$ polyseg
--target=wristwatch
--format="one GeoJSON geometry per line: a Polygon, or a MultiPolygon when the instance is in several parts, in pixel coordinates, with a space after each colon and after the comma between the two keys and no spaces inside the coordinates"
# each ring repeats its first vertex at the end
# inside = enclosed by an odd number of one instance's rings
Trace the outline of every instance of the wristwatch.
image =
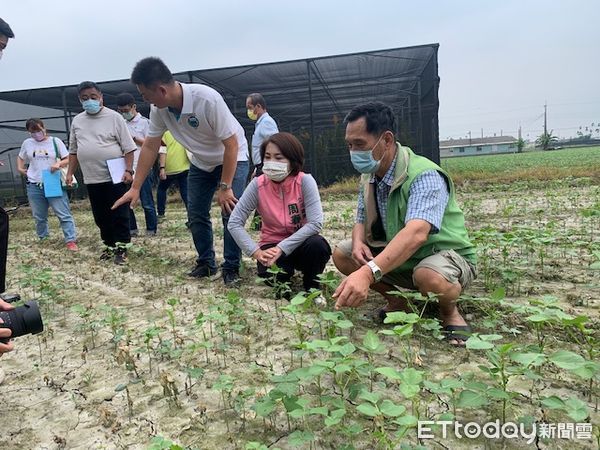
{"type": "Polygon", "coordinates": [[[126,169],[125,172],[126,172],[133,176],[135,172],[133,171],[135,170],[126,169]]]}
{"type": "Polygon", "coordinates": [[[220,182],[219,185],[219,189],[222,191],[224,191],[232,188],[232,186],[224,182],[220,182]]]}
{"type": "Polygon", "coordinates": [[[382,279],[383,275],[381,270],[377,264],[372,260],[367,263],[367,265],[370,269],[372,271],[373,277],[375,282],[378,282],[382,279]]]}

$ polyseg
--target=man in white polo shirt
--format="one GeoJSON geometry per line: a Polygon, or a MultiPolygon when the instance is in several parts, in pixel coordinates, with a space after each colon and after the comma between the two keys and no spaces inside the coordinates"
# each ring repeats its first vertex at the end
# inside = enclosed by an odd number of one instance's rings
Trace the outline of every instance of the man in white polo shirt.
{"type": "Polygon", "coordinates": [[[247,146],[243,128],[231,113],[221,95],[210,87],[198,84],[186,84],[175,81],[170,71],[163,61],[155,57],[148,57],[139,61],[133,69],[131,79],[145,100],[152,104],[150,114],[150,128],[148,136],[144,142],[138,164],[138,170],[131,188],[120,200],[115,203],[115,207],[127,202],[137,202],[142,184],[158,154],[163,133],[169,130],[177,141],[189,150],[192,155],[188,179],[188,215],[189,225],[198,255],[195,268],[188,275],[199,278],[208,277],[217,272],[215,258],[210,210],[213,196],[217,190],[217,200],[221,208],[224,227],[224,262],[222,266],[222,274],[225,285],[233,285],[239,280],[240,250],[227,229],[229,216],[243,191],[248,171],[247,146]]]}

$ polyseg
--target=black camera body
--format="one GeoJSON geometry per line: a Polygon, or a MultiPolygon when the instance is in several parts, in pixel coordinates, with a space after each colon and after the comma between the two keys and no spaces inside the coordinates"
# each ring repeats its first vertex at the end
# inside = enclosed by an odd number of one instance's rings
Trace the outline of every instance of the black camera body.
{"type": "MultiPolygon", "coordinates": [[[[0,339],[0,342],[7,343],[11,339],[28,334],[36,334],[43,331],[43,322],[37,301],[31,300],[12,310],[4,311],[0,311],[0,317],[3,321],[0,325],[0,327],[11,329],[12,333],[10,338],[0,339]]],[[[20,300],[19,294],[7,294],[0,297],[9,303],[20,300]]]]}
{"type": "MultiPolygon", "coordinates": [[[[11,329],[12,333],[10,338],[0,339],[0,342],[8,343],[9,340],[27,334],[36,334],[43,331],[43,323],[38,304],[35,300],[30,300],[12,310],[4,311],[0,311],[0,318],[3,322],[0,327],[11,329]]],[[[5,290],[6,263],[7,255],[9,224],[8,215],[4,209],[0,207],[0,293],[5,290]]],[[[0,298],[8,303],[12,303],[20,300],[20,294],[0,294],[0,298]]]]}

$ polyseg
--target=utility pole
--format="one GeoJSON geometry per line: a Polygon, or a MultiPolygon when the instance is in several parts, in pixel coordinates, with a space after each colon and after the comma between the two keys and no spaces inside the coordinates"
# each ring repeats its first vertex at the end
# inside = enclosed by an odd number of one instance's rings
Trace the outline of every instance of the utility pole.
{"type": "Polygon", "coordinates": [[[472,144],[471,139],[471,131],[467,132],[469,133],[469,146],[471,146],[471,142],[472,144]]]}
{"type": "Polygon", "coordinates": [[[483,140],[484,137],[483,128],[481,128],[481,137],[483,140]]]}
{"type": "Polygon", "coordinates": [[[544,107],[544,135],[547,135],[547,102],[545,102],[544,107]]]}

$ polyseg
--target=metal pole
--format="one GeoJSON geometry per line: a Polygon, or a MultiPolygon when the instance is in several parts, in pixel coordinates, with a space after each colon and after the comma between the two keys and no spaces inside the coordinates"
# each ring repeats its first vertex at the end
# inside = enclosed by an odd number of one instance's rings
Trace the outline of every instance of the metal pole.
{"type": "Polygon", "coordinates": [[[421,80],[419,80],[417,84],[418,106],[418,110],[419,120],[418,129],[419,145],[420,149],[419,153],[422,155],[427,155],[424,151],[423,144],[423,121],[422,112],[421,89],[421,80]]]}
{"type": "Polygon", "coordinates": [[[68,112],[66,97],[66,89],[62,87],[61,92],[62,96],[63,116],[65,124],[65,131],[67,139],[67,143],[69,141],[70,137],[70,118],[68,112]]]}
{"type": "Polygon", "coordinates": [[[14,172],[13,168],[12,159],[8,153],[7,157],[8,156],[7,158],[9,162],[9,166],[13,183],[12,182],[13,188],[13,197],[16,198],[17,196],[16,185],[14,177],[14,172]]]}
{"type": "Polygon", "coordinates": [[[313,105],[312,98],[312,82],[311,69],[310,67],[311,61],[307,60],[308,83],[309,99],[310,123],[310,143],[311,165],[311,171],[313,176],[317,181],[317,164],[315,152],[314,129],[313,105]]]}

